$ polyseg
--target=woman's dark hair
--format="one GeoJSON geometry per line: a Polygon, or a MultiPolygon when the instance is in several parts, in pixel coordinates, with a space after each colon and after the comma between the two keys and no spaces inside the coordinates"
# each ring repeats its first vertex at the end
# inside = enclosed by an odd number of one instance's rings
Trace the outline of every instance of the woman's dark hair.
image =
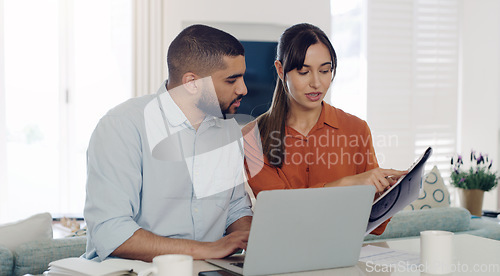
{"type": "Polygon", "coordinates": [[[271,165],[281,168],[285,157],[285,127],[288,116],[289,104],[289,99],[287,95],[286,74],[294,69],[301,70],[303,66],[307,50],[312,45],[319,43],[324,44],[330,52],[333,76],[332,80],[335,75],[337,64],[337,59],[335,51],[330,41],[324,32],[316,26],[305,23],[301,23],[293,26],[285,30],[280,39],[277,49],[277,60],[281,62],[284,70],[284,74],[283,79],[278,78],[274,92],[271,106],[269,110],[257,118],[258,125],[262,142],[263,152],[268,159],[271,165]]]}

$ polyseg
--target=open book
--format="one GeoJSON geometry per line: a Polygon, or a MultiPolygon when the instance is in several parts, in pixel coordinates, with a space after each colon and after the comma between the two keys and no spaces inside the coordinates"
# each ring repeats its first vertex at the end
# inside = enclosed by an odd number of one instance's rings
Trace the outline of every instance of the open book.
{"type": "Polygon", "coordinates": [[[150,268],[153,264],[141,261],[113,258],[104,260],[103,262],[96,262],[82,258],[73,258],[66,258],[49,263],[49,270],[43,274],[46,276],[107,276],[130,275],[136,275],[140,272],[150,268]]]}
{"type": "Polygon", "coordinates": [[[424,167],[426,162],[432,153],[432,148],[428,147],[426,151],[410,167],[407,174],[402,177],[373,203],[365,235],[367,235],[385,221],[403,209],[408,205],[419,197],[420,192],[422,185],[422,179],[424,172],[424,167]]]}

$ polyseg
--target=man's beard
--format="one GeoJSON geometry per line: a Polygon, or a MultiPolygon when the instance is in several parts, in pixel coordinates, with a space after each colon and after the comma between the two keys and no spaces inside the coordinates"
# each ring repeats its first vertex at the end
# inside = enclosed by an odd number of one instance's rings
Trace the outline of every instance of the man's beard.
{"type": "MultiPolygon", "coordinates": [[[[222,113],[225,119],[226,115],[227,114],[231,114],[230,109],[233,104],[237,101],[241,99],[242,99],[243,95],[238,95],[238,97],[233,100],[226,108],[222,107],[225,105],[223,103],[219,102],[220,108],[222,113]]],[[[236,114],[237,108],[236,106],[234,114],[235,112],[236,114]]]]}
{"type": "Polygon", "coordinates": [[[211,115],[217,117],[221,117],[221,108],[218,103],[217,98],[213,99],[215,98],[209,93],[211,92],[204,91],[202,95],[197,104],[197,107],[206,114],[211,115]]]}
{"type": "Polygon", "coordinates": [[[228,104],[227,106],[225,102],[218,101],[217,97],[213,96],[211,91],[204,91],[196,106],[205,113],[212,116],[226,118],[226,114],[231,114],[230,109],[232,105],[243,97],[243,95],[240,95],[228,104]]]}

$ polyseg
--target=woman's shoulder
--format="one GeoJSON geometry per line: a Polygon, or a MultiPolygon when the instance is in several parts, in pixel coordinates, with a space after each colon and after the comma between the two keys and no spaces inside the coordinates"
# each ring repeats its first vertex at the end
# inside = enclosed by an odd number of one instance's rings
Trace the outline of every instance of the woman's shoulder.
{"type": "Polygon", "coordinates": [[[264,126],[265,126],[268,121],[269,116],[267,112],[260,115],[256,118],[241,128],[243,135],[257,131],[264,126]]]}
{"type": "Polygon", "coordinates": [[[254,120],[248,123],[244,126],[243,126],[241,130],[243,135],[244,136],[255,131],[256,126],[257,128],[258,122],[257,124],[258,119],[254,119],[254,120]]]}
{"type": "Polygon", "coordinates": [[[339,108],[333,106],[325,102],[324,104],[326,115],[329,117],[333,117],[335,121],[336,120],[340,127],[345,126],[367,126],[367,125],[366,121],[362,119],[339,108]]]}

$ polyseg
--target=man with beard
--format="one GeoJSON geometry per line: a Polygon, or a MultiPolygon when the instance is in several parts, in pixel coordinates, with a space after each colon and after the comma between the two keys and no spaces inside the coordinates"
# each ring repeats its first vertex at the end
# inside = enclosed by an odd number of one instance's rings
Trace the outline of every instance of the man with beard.
{"type": "Polygon", "coordinates": [[[88,228],[85,258],[100,261],[112,256],[117,257],[150,261],[156,256],[166,254],[187,254],[199,259],[224,257],[241,248],[245,249],[252,216],[250,201],[244,187],[243,155],[240,131],[236,121],[221,119],[228,113],[235,113],[243,96],[248,93],[242,77],[246,71],[243,46],[232,36],[220,30],[202,25],[194,25],[185,29],[174,39],[169,48],[167,58],[169,73],[168,79],[155,94],[129,100],[109,111],[100,121],[92,135],[87,153],[88,174],[87,183],[87,195],[84,213],[88,228]]]}

